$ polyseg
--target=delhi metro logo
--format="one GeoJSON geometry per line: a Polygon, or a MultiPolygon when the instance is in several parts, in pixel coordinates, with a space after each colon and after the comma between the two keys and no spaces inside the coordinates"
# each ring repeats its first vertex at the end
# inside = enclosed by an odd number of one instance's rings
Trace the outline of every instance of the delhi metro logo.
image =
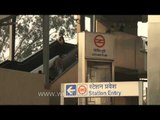
{"type": "Polygon", "coordinates": [[[82,95],[87,93],[87,86],[85,85],[81,85],[79,86],[78,87],[78,93],[82,95]]]}
{"type": "Polygon", "coordinates": [[[104,46],[105,44],[105,39],[102,35],[98,35],[94,38],[94,42],[96,46],[100,48],[104,46]]]}

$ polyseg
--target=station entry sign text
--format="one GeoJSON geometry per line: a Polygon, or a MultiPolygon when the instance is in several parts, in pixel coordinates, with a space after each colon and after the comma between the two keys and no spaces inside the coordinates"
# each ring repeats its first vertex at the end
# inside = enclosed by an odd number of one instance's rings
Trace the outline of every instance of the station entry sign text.
{"type": "Polygon", "coordinates": [[[139,94],[139,82],[96,82],[92,83],[69,83],[63,84],[64,88],[63,90],[64,96],[64,97],[68,98],[73,97],[103,97],[108,96],[112,97],[121,96],[138,96],[139,94]]]}

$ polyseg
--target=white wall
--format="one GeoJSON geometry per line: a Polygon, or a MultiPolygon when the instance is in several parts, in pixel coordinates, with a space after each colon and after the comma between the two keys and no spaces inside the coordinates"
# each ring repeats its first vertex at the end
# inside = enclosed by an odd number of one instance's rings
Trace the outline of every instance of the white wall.
{"type": "Polygon", "coordinates": [[[25,72],[13,70],[8,69],[4,69],[0,68],[0,105],[48,105],[49,103],[49,97],[40,97],[38,94],[38,92],[44,92],[48,90],[44,89],[44,75],[25,72]]]}
{"type": "Polygon", "coordinates": [[[148,61],[147,65],[148,71],[147,70],[148,78],[148,91],[147,100],[147,104],[152,105],[160,105],[160,15],[149,15],[148,18],[148,50],[148,61]]]}

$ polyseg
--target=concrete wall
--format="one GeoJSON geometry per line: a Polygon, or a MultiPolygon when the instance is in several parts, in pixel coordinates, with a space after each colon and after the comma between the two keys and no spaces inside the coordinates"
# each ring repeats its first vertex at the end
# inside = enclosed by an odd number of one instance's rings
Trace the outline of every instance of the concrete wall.
{"type": "Polygon", "coordinates": [[[140,37],[133,35],[121,32],[116,32],[111,34],[115,34],[116,38],[115,43],[115,66],[127,68],[132,69],[138,69],[142,71],[143,69],[144,71],[144,55],[140,50],[142,47],[142,41],[140,37]]]}
{"type": "MultiPolygon", "coordinates": [[[[60,105],[60,96],[57,94],[60,94],[60,89],[61,83],[74,83],[78,82],[78,64],[76,64],[68,71],[51,85],[50,89],[44,89],[44,75],[40,74],[31,73],[18,71],[15,70],[5,69],[0,68],[0,105],[60,105]],[[52,96],[40,96],[39,97],[38,92],[54,92],[55,96],[54,97],[52,93],[52,96]]],[[[77,100],[78,101],[75,97],[75,99],[65,99],[65,105],[73,105],[77,104],[77,100]]]]}
{"type": "MultiPolygon", "coordinates": [[[[62,76],[51,85],[50,90],[55,93],[55,96],[50,97],[50,104],[53,105],[60,105],[60,96],[58,95],[60,92],[61,83],[77,83],[78,81],[78,64],[75,65],[68,71],[62,76]]],[[[69,98],[65,99],[65,105],[75,105],[77,104],[77,100],[76,98],[74,99],[75,98],[67,99],[69,98]]]]}
{"type": "Polygon", "coordinates": [[[160,15],[149,15],[148,18],[148,61],[147,65],[148,71],[147,70],[148,79],[147,100],[147,104],[150,105],[160,105],[160,62],[160,43],[160,15]]]}
{"type": "Polygon", "coordinates": [[[115,62],[115,66],[123,67],[128,68],[133,68],[131,69],[135,68],[135,40],[129,37],[134,37],[132,36],[127,36],[127,34],[116,33],[115,35],[118,37],[116,37],[115,46],[116,46],[115,49],[115,57],[116,55],[115,62]]]}
{"type": "MultiPolygon", "coordinates": [[[[144,53],[140,52],[140,51],[142,48],[143,43],[140,37],[139,37],[135,35],[130,34],[122,32],[112,32],[114,33],[109,33],[115,35],[116,38],[115,43],[115,52],[116,56],[115,61],[115,66],[127,68],[132,69],[137,69],[141,72],[142,71],[144,71],[144,53]]],[[[96,32],[98,32],[105,33],[107,30],[108,29],[107,26],[102,23],[98,21],[96,21],[96,32]]],[[[138,26],[134,25],[135,27],[134,26],[135,30],[137,27],[138,26]]],[[[133,23],[131,24],[130,22],[130,26],[134,24],[133,23]]]]}
{"type": "Polygon", "coordinates": [[[38,96],[38,92],[43,92],[47,91],[44,89],[44,75],[37,74],[25,72],[17,71],[16,70],[4,69],[0,68],[0,105],[45,105],[49,104],[49,97],[42,97],[38,96]]]}

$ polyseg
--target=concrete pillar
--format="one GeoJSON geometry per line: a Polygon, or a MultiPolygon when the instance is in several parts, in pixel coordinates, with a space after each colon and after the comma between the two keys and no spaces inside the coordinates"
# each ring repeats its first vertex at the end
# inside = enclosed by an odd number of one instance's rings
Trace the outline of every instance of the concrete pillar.
{"type": "Polygon", "coordinates": [[[43,69],[45,76],[45,82],[47,86],[49,83],[49,15],[44,15],[43,18],[43,69]]]}
{"type": "Polygon", "coordinates": [[[9,60],[14,61],[15,47],[15,34],[16,20],[16,16],[12,18],[10,22],[12,23],[10,26],[9,30],[10,34],[9,32],[10,39],[9,44],[10,42],[9,49],[9,60]]]}
{"type": "Polygon", "coordinates": [[[81,32],[81,26],[80,22],[81,16],[79,15],[77,15],[77,33],[81,32]]]}
{"type": "Polygon", "coordinates": [[[160,105],[160,62],[160,44],[159,46],[160,38],[160,15],[149,15],[148,18],[148,57],[147,55],[148,61],[147,66],[148,70],[147,72],[148,76],[148,80],[147,99],[147,104],[150,105],[160,105]]]}
{"type": "Polygon", "coordinates": [[[96,32],[96,15],[93,15],[92,18],[92,32],[96,32]]]}

